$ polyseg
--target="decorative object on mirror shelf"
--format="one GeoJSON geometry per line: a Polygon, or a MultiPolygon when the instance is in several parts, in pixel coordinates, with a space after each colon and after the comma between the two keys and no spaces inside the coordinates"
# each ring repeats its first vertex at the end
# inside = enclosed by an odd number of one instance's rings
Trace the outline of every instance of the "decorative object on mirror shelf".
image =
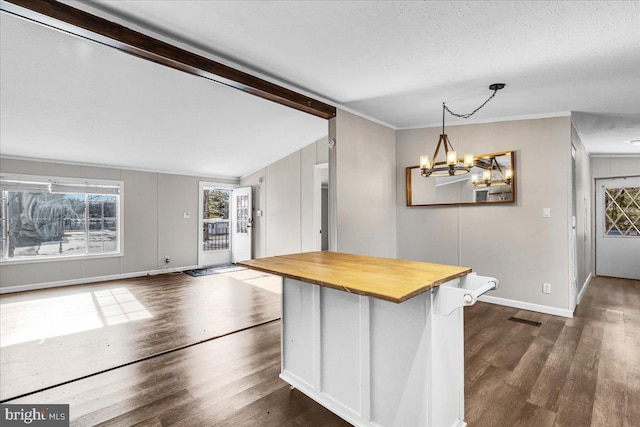
{"type": "Polygon", "coordinates": [[[506,168],[505,165],[500,165],[495,156],[483,159],[482,158],[475,161],[474,166],[483,169],[481,178],[479,174],[472,174],[472,182],[475,187],[480,187],[501,186],[510,185],[513,177],[513,172],[511,168],[506,168]]]}
{"type": "Polygon", "coordinates": [[[467,114],[458,114],[453,112],[447,107],[444,101],[442,105],[442,131],[437,144],[432,158],[430,159],[428,155],[420,155],[420,168],[422,177],[437,177],[461,175],[469,172],[473,166],[474,156],[470,153],[466,153],[461,162],[445,131],[445,112],[457,117],[466,119],[470,117],[483,107],[496,95],[497,91],[505,87],[505,83],[495,83],[488,86],[493,92],[489,98],[472,112],[467,114]],[[442,147],[445,159],[446,160],[438,162],[437,159],[442,147]]]}
{"type": "Polygon", "coordinates": [[[514,203],[516,194],[515,190],[517,174],[515,159],[515,152],[511,151],[502,152],[479,155],[473,157],[473,164],[469,174],[438,176],[432,179],[423,179],[420,165],[411,166],[406,168],[406,194],[407,206],[422,206],[476,204],[514,203]]]}

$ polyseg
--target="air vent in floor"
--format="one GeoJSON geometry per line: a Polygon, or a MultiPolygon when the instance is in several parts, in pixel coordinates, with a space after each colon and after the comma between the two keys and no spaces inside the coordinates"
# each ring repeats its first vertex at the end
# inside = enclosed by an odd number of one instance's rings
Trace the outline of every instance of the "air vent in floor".
{"type": "Polygon", "coordinates": [[[541,326],[541,322],[533,321],[511,316],[508,320],[525,324],[537,327],[539,327],[541,326]]]}

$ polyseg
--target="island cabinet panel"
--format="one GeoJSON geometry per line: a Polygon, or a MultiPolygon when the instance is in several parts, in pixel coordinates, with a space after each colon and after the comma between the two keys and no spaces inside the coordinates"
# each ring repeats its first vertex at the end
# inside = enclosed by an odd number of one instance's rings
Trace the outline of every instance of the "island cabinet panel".
{"type": "Polygon", "coordinates": [[[346,408],[357,414],[361,413],[362,354],[361,350],[362,338],[360,334],[360,307],[362,303],[360,296],[327,288],[320,288],[320,313],[321,379],[320,383],[322,393],[329,398],[341,403],[346,408]]]}
{"type": "Polygon", "coordinates": [[[401,304],[396,304],[380,300],[373,300],[371,312],[371,387],[373,391],[371,398],[371,420],[380,426],[402,425],[428,425],[429,400],[427,384],[428,374],[427,360],[429,355],[430,325],[430,306],[427,300],[431,298],[428,291],[401,304]],[[413,403],[418,403],[413,407],[408,407],[413,403]]]}
{"type": "Polygon", "coordinates": [[[282,318],[296,319],[296,322],[287,322],[282,328],[282,371],[311,387],[314,385],[314,350],[316,338],[313,333],[314,327],[314,296],[303,284],[299,283],[286,283],[287,291],[282,293],[282,318]]]}
{"type": "MultiPolygon", "coordinates": [[[[427,291],[400,304],[341,291],[285,277],[283,285],[283,317],[282,330],[283,362],[281,378],[356,426],[464,426],[462,309],[455,310],[447,316],[435,314],[433,307],[438,288],[427,291]]],[[[441,286],[458,286],[458,279],[441,286]]]]}

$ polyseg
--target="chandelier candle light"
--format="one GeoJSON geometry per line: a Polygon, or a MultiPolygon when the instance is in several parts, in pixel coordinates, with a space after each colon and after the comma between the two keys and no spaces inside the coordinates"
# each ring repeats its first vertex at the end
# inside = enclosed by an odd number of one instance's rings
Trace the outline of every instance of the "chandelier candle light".
{"type": "Polygon", "coordinates": [[[457,117],[466,118],[470,117],[483,107],[490,100],[494,97],[497,91],[504,88],[506,84],[500,83],[494,83],[488,87],[494,92],[486,101],[472,112],[468,114],[457,114],[451,111],[443,101],[442,120],[442,130],[432,158],[427,155],[420,156],[420,163],[421,175],[424,177],[435,177],[461,175],[469,172],[474,165],[474,157],[472,153],[466,153],[461,162],[445,131],[445,111],[457,117]],[[438,162],[437,157],[442,146],[444,148],[445,161],[438,162]]]}
{"type": "Polygon", "coordinates": [[[475,188],[476,187],[505,186],[511,184],[512,176],[513,174],[512,169],[503,169],[494,156],[488,160],[488,164],[484,161],[478,161],[475,165],[483,169],[481,181],[478,174],[472,174],[472,182],[475,188]],[[497,171],[498,179],[494,179],[494,175],[493,171],[497,171]]]}

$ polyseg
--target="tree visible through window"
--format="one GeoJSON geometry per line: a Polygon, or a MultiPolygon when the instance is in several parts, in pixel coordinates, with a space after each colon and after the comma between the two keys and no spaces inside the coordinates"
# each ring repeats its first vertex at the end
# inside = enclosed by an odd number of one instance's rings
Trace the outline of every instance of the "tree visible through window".
{"type": "Polygon", "coordinates": [[[85,182],[59,182],[38,177],[31,177],[25,180],[3,177],[0,180],[2,200],[2,214],[0,220],[0,230],[3,242],[0,254],[2,260],[28,259],[96,254],[118,253],[120,249],[119,240],[119,215],[120,185],[96,184],[85,182]],[[111,194],[98,194],[103,191],[111,194]]]}
{"type": "Polygon", "coordinates": [[[605,236],[640,237],[640,187],[622,187],[618,188],[605,188],[605,236]]]}
{"type": "Polygon", "coordinates": [[[205,188],[203,191],[203,251],[220,250],[225,250],[229,249],[229,214],[230,190],[213,188],[205,188]]]}

